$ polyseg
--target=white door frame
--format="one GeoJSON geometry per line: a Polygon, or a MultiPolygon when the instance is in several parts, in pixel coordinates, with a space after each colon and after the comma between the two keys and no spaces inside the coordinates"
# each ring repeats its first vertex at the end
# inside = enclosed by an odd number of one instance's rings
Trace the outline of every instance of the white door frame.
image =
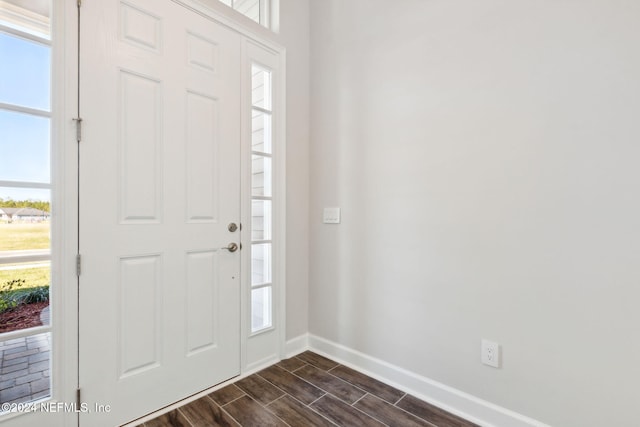
{"type": "Polygon", "coordinates": [[[273,220],[272,239],[273,243],[272,302],[273,326],[257,333],[251,333],[251,237],[249,233],[242,233],[242,246],[249,249],[242,254],[243,317],[243,338],[242,365],[245,372],[255,372],[286,357],[285,350],[286,336],[285,332],[286,298],[285,286],[286,276],[286,172],[285,81],[285,51],[271,48],[255,38],[244,37],[242,55],[242,189],[246,192],[242,196],[242,224],[251,224],[252,139],[252,109],[251,68],[254,63],[269,69],[272,74],[272,109],[273,113],[272,144],[272,170],[273,220]]]}

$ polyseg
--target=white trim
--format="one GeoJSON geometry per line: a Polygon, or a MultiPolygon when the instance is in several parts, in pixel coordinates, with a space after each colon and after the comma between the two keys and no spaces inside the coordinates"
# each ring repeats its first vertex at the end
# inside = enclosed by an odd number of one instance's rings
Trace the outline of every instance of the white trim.
{"type": "Polygon", "coordinates": [[[0,181],[0,187],[22,188],[35,189],[51,189],[52,185],[48,183],[29,182],[21,181],[0,181]]]}
{"type": "Polygon", "coordinates": [[[242,44],[242,76],[243,81],[242,106],[242,190],[242,222],[245,226],[241,235],[243,247],[250,248],[252,244],[250,233],[251,215],[251,200],[256,199],[272,201],[272,255],[273,259],[271,284],[267,285],[272,287],[272,322],[271,327],[251,332],[251,290],[262,286],[251,287],[251,251],[244,251],[242,259],[242,282],[243,296],[242,327],[244,343],[241,364],[243,373],[255,365],[267,360],[276,361],[283,358],[285,353],[286,327],[286,167],[285,74],[284,70],[285,53],[284,49],[277,51],[268,47],[263,43],[250,38],[244,38],[242,44]],[[272,103],[273,136],[272,197],[264,198],[251,196],[252,148],[251,141],[252,133],[251,124],[253,107],[251,97],[251,64],[259,64],[272,72],[272,103]]]}
{"type": "Polygon", "coordinates": [[[274,182],[273,193],[275,200],[271,203],[277,214],[273,216],[273,234],[272,238],[277,244],[273,246],[275,260],[274,271],[277,282],[277,289],[275,297],[279,300],[275,307],[274,315],[277,319],[277,325],[279,329],[279,356],[282,360],[286,353],[286,293],[287,289],[286,276],[286,243],[287,239],[286,226],[287,221],[286,174],[287,155],[286,122],[287,113],[286,108],[286,50],[282,49],[276,56],[279,62],[275,78],[272,77],[273,91],[272,97],[274,110],[273,121],[273,136],[275,143],[272,148],[276,157],[272,166],[272,170],[274,182]]]}
{"type": "Polygon", "coordinates": [[[526,416],[507,409],[446,385],[358,351],[314,335],[309,335],[309,348],[315,352],[372,377],[454,414],[485,427],[550,427],[550,426],[526,416]]]}
{"type": "Polygon", "coordinates": [[[27,107],[15,104],[11,104],[0,102],[0,110],[8,111],[30,115],[39,117],[50,118],[51,114],[49,111],[27,107]]]}
{"type": "MultiPolygon", "coordinates": [[[[53,283],[64,284],[64,290],[61,285],[52,287],[53,308],[51,312],[54,335],[52,343],[53,371],[58,375],[53,378],[53,391],[57,401],[66,402],[74,402],[76,393],[78,361],[77,355],[78,341],[78,329],[77,302],[78,292],[76,270],[76,259],[78,236],[77,202],[78,198],[78,144],[76,138],[76,124],[72,119],[77,116],[78,84],[78,45],[77,6],[74,0],[52,2],[52,83],[52,141],[58,148],[52,151],[52,181],[54,185],[52,196],[52,264],[51,275],[53,283]]],[[[68,413],[64,415],[64,425],[75,425],[78,421],[78,413],[68,413]]]]}
{"type": "Polygon", "coordinates": [[[299,336],[287,341],[285,345],[285,358],[289,358],[301,353],[309,349],[309,333],[305,333],[299,336]]]}
{"type": "MultiPolygon", "coordinates": [[[[275,53],[283,53],[285,48],[269,39],[275,36],[273,31],[247,17],[218,0],[172,0],[205,17],[213,21],[237,32],[253,42],[273,51],[275,53]],[[237,18],[241,18],[240,22],[237,18]]],[[[274,3],[280,0],[272,0],[272,12],[274,3]]]]}
{"type": "Polygon", "coordinates": [[[27,337],[47,333],[52,331],[52,328],[48,325],[42,325],[25,329],[21,329],[9,332],[3,333],[2,334],[1,342],[9,341],[15,339],[27,337]]]}
{"type": "Polygon", "coordinates": [[[46,37],[50,32],[50,19],[29,10],[4,1],[0,0],[0,20],[8,23],[7,28],[16,30],[21,33],[20,36],[44,43],[49,43],[46,37]]]}

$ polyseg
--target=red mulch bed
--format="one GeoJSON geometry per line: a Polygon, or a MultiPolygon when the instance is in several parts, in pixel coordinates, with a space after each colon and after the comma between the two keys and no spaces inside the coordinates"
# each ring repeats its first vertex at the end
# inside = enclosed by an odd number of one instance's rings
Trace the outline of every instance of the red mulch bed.
{"type": "Polygon", "coordinates": [[[0,333],[23,329],[41,325],[40,316],[41,311],[50,304],[47,302],[39,302],[41,303],[23,304],[18,306],[10,310],[0,313],[0,333]]]}

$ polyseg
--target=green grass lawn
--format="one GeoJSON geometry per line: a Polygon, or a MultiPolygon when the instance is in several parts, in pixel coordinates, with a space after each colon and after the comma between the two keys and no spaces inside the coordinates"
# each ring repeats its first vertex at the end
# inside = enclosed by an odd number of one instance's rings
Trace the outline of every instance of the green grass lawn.
{"type": "MultiPolygon", "coordinates": [[[[0,223],[0,251],[39,249],[46,249],[50,247],[50,223],[45,222],[43,223],[0,223]]],[[[28,288],[40,286],[49,286],[50,282],[50,267],[29,268],[6,270],[2,269],[3,265],[0,265],[0,287],[8,281],[16,279],[24,279],[26,283],[21,287],[28,288]]]]}
{"type": "Polygon", "coordinates": [[[0,251],[36,249],[45,249],[50,247],[50,223],[45,222],[41,223],[14,223],[10,224],[4,223],[0,223],[0,251]]]}
{"type": "Polygon", "coordinates": [[[25,279],[25,284],[18,288],[14,288],[13,290],[43,286],[50,286],[50,267],[40,267],[38,268],[31,268],[11,270],[0,270],[0,287],[9,281],[16,279],[25,279]]]}

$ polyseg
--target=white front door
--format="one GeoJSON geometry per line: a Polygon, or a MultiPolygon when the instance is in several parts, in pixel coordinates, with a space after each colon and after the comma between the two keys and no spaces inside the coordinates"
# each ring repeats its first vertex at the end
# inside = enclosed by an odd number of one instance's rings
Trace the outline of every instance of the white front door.
{"type": "Polygon", "coordinates": [[[229,225],[240,220],[240,35],[169,0],[104,0],[83,2],[81,10],[80,62],[80,112],[83,122],[80,149],[80,252],[82,257],[79,294],[79,384],[87,411],[80,414],[81,426],[119,425],[240,374],[240,253],[221,248],[240,241],[239,231],[231,232],[229,225]]]}

